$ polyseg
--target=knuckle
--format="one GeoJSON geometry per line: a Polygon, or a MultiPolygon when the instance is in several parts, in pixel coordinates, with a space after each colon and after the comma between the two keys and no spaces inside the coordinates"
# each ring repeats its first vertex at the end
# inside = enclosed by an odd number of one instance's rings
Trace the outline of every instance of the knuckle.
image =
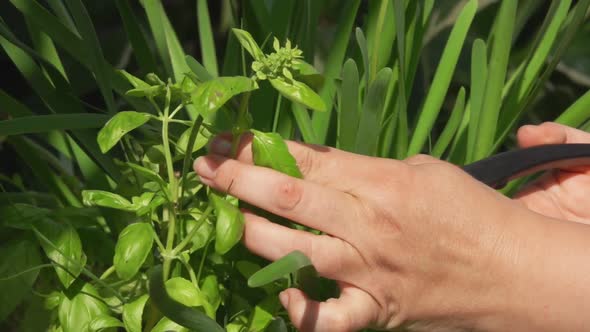
{"type": "Polygon", "coordinates": [[[280,210],[289,211],[293,210],[300,204],[303,194],[303,187],[297,179],[293,178],[287,178],[280,183],[277,187],[275,199],[276,205],[280,210]]]}
{"type": "Polygon", "coordinates": [[[317,159],[314,151],[308,148],[305,148],[298,152],[298,154],[296,158],[298,167],[303,174],[308,174],[316,167],[317,159]]]}
{"type": "Polygon", "coordinates": [[[329,326],[331,326],[333,331],[351,331],[351,322],[349,313],[345,311],[337,310],[339,311],[333,311],[330,316],[329,320],[330,320],[329,326]]]}
{"type": "Polygon", "coordinates": [[[419,154],[410,157],[406,159],[406,163],[414,165],[426,163],[430,163],[439,160],[435,158],[425,154],[419,154]]]}

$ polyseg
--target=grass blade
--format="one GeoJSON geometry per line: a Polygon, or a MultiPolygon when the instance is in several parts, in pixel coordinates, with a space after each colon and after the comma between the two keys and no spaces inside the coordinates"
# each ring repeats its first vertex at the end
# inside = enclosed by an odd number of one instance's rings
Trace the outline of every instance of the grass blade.
{"type": "Polygon", "coordinates": [[[442,55],[431,86],[423,107],[422,112],[419,118],[411,141],[409,146],[407,155],[410,156],[420,153],[436,120],[443,102],[456,66],[461,50],[477,9],[477,0],[470,0],[464,7],[455,24],[450,34],[449,38],[442,55]]]}
{"type": "Polygon", "coordinates": [[[342,75],[342,83],[340,89],[340,97],[338,119],[338,148],[348,151],[354,151],[360,111],[360,106],[359,74],[356,62],[352,59],[348,59],[343,66],[342,75]]]}
{"type": "Polygon", "coordinates": [[[389,68],[385,68],[379,71],[373,82],[369,87],[364,102],[363,108],[360,119],[355,145],[355,153],[372,156],[376,155],[379,141],[379,136],[381,127],[382,115],[389,83],[392,76],[392,70],[389,68]]]}
{"type": "Polygon", "coordinates": [[[472,48],[471,67],[471,80],[470,103],[470,119],[468,127],[468,134],[467,153],[465,161],[467,163],[474,161],[473,157],[475,150],[476,143],[479,127],[479,122],[486,85],[488,72],[487,71],[487,47],[485,43],[482,39],[477,39],[474,43],[472,48]]]}
{"type": "Polygon", "coordinates": [[[291,102],[292,112],[295,119],[298,127],[303,137],[304,142],[311,144],[321,144],[318,139],[314,131],[309,113],[304,107],[297,103],[291,102]]]}
{"type": "Polygon", "coordinates": [[[84,113],[80,114],[63,114],[41,115],[22,117],[10,120],[0,121],[0,136],[6,136],[46,132],[54,130],[65,130],[78,129],[99,128],[103,126],[109,118],[107,115],[97,114],[89,114],[84,113]]]}
{"type": "Polygon", "coordinates": [[[49,38],[36,23],[30,20],[25,17],[25,21],[31,37],[32,42],[36,51],[44,58],[55,67],[60,74],[67,80],[67,76],[61,60],[58,53],[54,43],[51,38],[49,38]]]}
{"type": "Polygon", "coordinates": [[[197,0],[197,10],[198,26],[202,56],[203,65],[212,76],[217,77],[218,75],[218,69],[217,58],[211,25],[208,6],[207,5],[207,0],[197,0]]]}
{"type": "Polygon", "coordinates": [[[124,25],[125,30],[134,52],[134,55],[143,74],[146,74],[152,72],[156,72],[156,61],[149,47],[147,40],[131,7],[129,1],[125,0],[114,0],[124,25]]]}
{"type": "Polygon", "coordinates": [[[29,108],[16,99],[9,95],[4,91],[0,89],[0,104],[3,111],[8,113],[11,117],[16,118],[21,117],[30,116],[34,114],[29,108]]]}
{"type": "Polygon", "coordinates": [[[453,109],[450,117],[443,131],[439,137],[435,145],[431,155],[435,157],[440,158],[447,149],[453,138],[457,132],[463,119],[463,116],[465,108],[465,88],[462,87],[459,92],[453,109]]]}
{"type": "Polygon", "coordinates": [[[343,8],[341,13],[334,43],[330,47],[331,51],[326,61],[324,69],[324,75],[327,79],[319,94],[322,98],[326,106],[327,112],[314,112],[313,117],[313,127],[318,136],[319,142],[325,142],[329,127],[333,105],[333,99],[336,89],[336,85],[332,80],[339,76],[346,54],[349,43],[350,37],[361,1],[359,0],[346,1],[346,7],[343,8]]]}
{"type": "Polygon", "coordinates": [[[575,127],[581,127],[584,123],[590,119],[590,91],[588,91],[557,118],[555,122],[563,124],[568,126],[575,127]]]}
{"type": "Polygon", "coordinates": [[[109,71],[106,60],[104,58],[101,46],[95,31],[93,24],[89,15],[81,0],[65,0],[72,14],[74,21],[83,41],[83,46],[87,57],[90,62],[96,81],[105,101],[108,110],[110,114],[114,114],[116,110],[111,83],[109,77],[109,71]]]}

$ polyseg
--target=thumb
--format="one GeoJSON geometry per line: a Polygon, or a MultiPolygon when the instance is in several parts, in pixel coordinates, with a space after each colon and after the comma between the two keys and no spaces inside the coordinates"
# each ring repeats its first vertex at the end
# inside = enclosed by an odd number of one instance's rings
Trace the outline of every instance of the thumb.
{"type": "Polygon", "coordinates": [[[546,144],[557,144],[590,143],[590,133],[563,125],[551,122],[547,122],[540,125],[527,125],[520,128],[517,134],[519,145],[523,148],[546,144]]]}
{"type": "Polygon", "coordinates": [[[290,319],[298,331],[307,332],[342,331],[357,331],[367,327],[376,321],[376,318],[379,311],[379,306],[371,296],[360,289],[352,288],[343,288],[340,298],[334,299],[330,299],[325,302],[318,302],[310,299],[299,289],[292,288],[284,291],[280,294],[280,300],[283,306],[287,309],[290,319]]]}

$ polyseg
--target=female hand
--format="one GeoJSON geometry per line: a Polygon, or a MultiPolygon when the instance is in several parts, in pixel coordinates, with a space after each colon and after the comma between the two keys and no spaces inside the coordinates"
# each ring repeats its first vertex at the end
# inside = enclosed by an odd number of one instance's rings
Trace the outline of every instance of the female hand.
{"type": "MultiPolygon", "coordinates": [[[[582,259],[589,240],[588,233],[575,229],[553,229],[553,225],[567,225],[539,215],[476,181],[457,167],[427,156],[418,156],[399,161],[361,156],[329,148],[308,146],[292,142],[287,143],[304,175],[304,179],[296,179],[266,168],[253,166],[249,139],[243,141],[236,160],[227,158],[229,142],[219,139],[211,147],[215,154],[199,158],[195,163],[195,169],[204,183],[266,210],[304,225],[323,231],[325,235],[317,235],[280,226],[253,214],[246,213],[245,245],[253,252],[270,260],[275,260],[294,250],[300,250],[309,257],[321,275],[338,281],[342,296],[321,303],[310,300],[298,289],[288,289],[279,296],[294,325],[302,331],[355,331],[365,327],[390,330],[404,322],[410,329],[418,331],[503,330],[552,330],[566,320],[575,331],[586,325],[561,306],[552,306],[572,299],[560,288],[541,291],[547,280],[560,281],[563,277],[552,272],[568,262],[562,259],[564,247],[568,249],[569,259],[582,259]],[[561,246],[564,237],[568,239],[568,247],[561,246]],[[550,254],[539,252],[539,248],[551,250],[550,254]]],[[[590,283],[590,276],[566,282],[578,292],[590,283]]],[[[580,304],[579,310],[590,308],[580,304]]]]}
{"type": "MultiPolygon", "coordinates": [[[[516,196],[516,199],[524,203],[529,209],[551,217],[590,224],[590,173],[590,165],[557,170],[549,172],[526,188],[516,196]]],[[[545,144],[555,144],[590,143],[590,133],[555,123],[545,123],[538,126],[529,125],[521,127],[518,133],[518,139],[520,147],[528,147],[545,144]]]]}

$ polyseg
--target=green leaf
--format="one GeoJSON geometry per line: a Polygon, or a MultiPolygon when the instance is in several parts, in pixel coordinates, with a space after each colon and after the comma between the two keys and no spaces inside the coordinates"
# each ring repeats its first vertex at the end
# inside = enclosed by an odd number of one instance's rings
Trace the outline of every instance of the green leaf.
{"type": "Polygon", "coordinates": [[[284,320],[280,317],[276,317],[268,326],[265,332],[288,332],[288,329],[284,320]]]}
{"type": "Polygon", "coordinates": [[[338,131],[338,148],[352,152],[354,150],[359,121],[360,108],[359,105],[360,96],[359,91],[359,74],[356,62],[352,59],[348,59],[345,63],[342,70],[342,84],[339,90],[339,98],[338,131]]]}
{"type": "Polygon", "coordinates": [[[217,77],[218,73],[217,56],[215,50],[214,38],[210,20],[209,11],[206,0],[197,0],[197,19],[200,41],[200,46],[204,65],[208,72],[217,77]]]}
{"type": "Polygon", "coordinates": [[[121,321],[114,317],[106,315],[102,315],[94,318],[88,325],[88,332],[96,332],[101,331],[105,329],[120,327],[125,327],[121,321]]]}
{"type": "Polygon", "coordinates": [[[260,287],[280,279],[284,277],[285,275],[296,272],[300,269],[309,266],[313,266],[310,260],[306,255],[299,251],[294,251],[279,259],[260,270],[248,279],[248,283],[249,287],[260,287]]]}
{"type": "Polygon", "coordinates": [[[119,195],[109,192],[98,190],[85,190],[81,192],[84,204],[88,206],[98,206],[112,208],[127,211],[135,211],[135,208],[131,202],[119,195]]]}
{"type": "Polygon", "coordinates": [[[371,156],[376,155],[381,127],[382,116],[385,104],[386,96],[388,90],[388,86],[392,76],[392,70],[389,68],[382,68],[377,74],[374,80],[369,86],[367,94],[365,98],[356,136],[355,149],[355,153],[371,156]]]}
{"type": "Polygon", "coordinates": [[[80,129],[99,128],[107,122],[108,116],[99,114],[86,114],[62,114],[40,115],[21,117],[15,119],[0,121],[0,136],[20,135],[23,134],[42,133],[54,130],[67,130],[80,129]]]}
{"type": "Polygon", "coordinates": [[[423,106],[422,111],[416,126],[409,146],[407,155],[410,156],[420,153],[427,139],[439,113],[452,78],[459,56],[477,9],[478,4],[477,0],[470,0],[464,7],[459,15],[455,24],[450,34],[433,79],[431,86],[423,106]]]}
{"type": "Polygon", "coordinates": [[[117,274],[122,280],[127,280],[136,275],[150,253],[153,243],[152,226],[147,223],[135,223],[128,226],[120,233],[115,249],[115,253],[113,262],[117,274]]]}
{"type": "Polygon", "coordinates": [[[250,33],[241,29],[233,28],[232,30],[235,35],[242,46],[255,60],[260,60],[266,57],[250,33]]]}
{"type": "Polygon", "coordinates": [[[20,203],[16,203],[4,206],[0,206],[0,218],[3,226],[24,230],[28,230],[31,229],[33,225],[49,216],[52,212],[50,210],[38,207],[33,205],[20,203]]]}
{"type": "Polygon", "coordinates": [[[270,79],[269,80],[272,85],[282,96],[294,102],[302,105],[309,109],[322,112],[327,110],[325,104],[321,97],[313,91],[310,87],[303,83],[295,80],[287,80],[279,76],[278,78],[270,79]]]}
{"type": "Polygon", "coordinates": [[[585,122],[590,119],[590,91],[588,91],[558,117],[555,122],[574,127],[579,127],[585,122]]]}
{"type": "Polygon", "coordinates": [[[222,255],[226,253],[240,241],[244,230],[244,217],[239,208],[217,194],[213,193],[210,196],[210,202],[213,204],[217,218],[216,223],[216,228],[215,251],[222,255]]]}
{"type": "Polygon", "coordinates": [[[202,215],[189,211],[190,214],[193,219],[187,219],[185,222],[185,226],[186,234],[190,234],[195,227],[199,227],[196,233],[191,239],[191,246],[190,251],[193,252],[204,247],[205,246],[213,231],[213,226],[207,219],[200,224],[198,222],[202,215]]]}
{"type": "Polygon", "coordinates": [[[500,7],[494,31],[494,36],[492,44],[485,92],[481,107],[476,144],[477,148],[474,152],[473,159],[478,160],[487,156],[492,150],[495,140],[498,120],[502,102],[502,92],[505,82],[513,36],[514,24],[517,8],[517,3],[512,1],[503,1],[500,7]]]}
{"type": "Polygon", "coordinates": [[[458,95],[453,109],[451,113],[451,116],[447,122],[447,124],[439,137],[431,155],[440,159],[442,155],[445,152],[459,128],[462,120],[465,108],[465,88],[461,87],[458,95]]]}
{"type": "Polygon", "coordinates": [[[206,301],[204,297],[201,293],[189,280],[179,277],[168,279],[165,284],[167,292],[172,299],[186,306],[191,307],[199,307],[204,306],[206,301]]]}
{"type": "Polygon", "coordinates": [[[273,294],[274,295],[269,296],[256,305],[253,311],[249,320],[250,324],[249,323],[248,331],[255,332],[261,331],[265,331],[265,328],[270,324],[274,317],[278,312],[281,307],[281,304],[277,296],[273,294]]]}
{"type": "Polygon", "coordinates": [[[298,60],[293,63],[293,72],[294,79],[302,82],[315,89],[320,89],[323,85],[325,81],[324,76],[320,73],[310,64],[302,60],[298,60]]]}
{"type": "Polygon", "coordinates": [[[2,301],[0,301],[0,321],[4,322],[10,313],[11,314],[30,292],[33,285],[39,273],[39,269],[34,269],[22,274],[21,273],[41,264],[41,258],[36,244],[27,239],[20,239],[3,244],[0,248],[0,257],[3,257],[0,261],[0,294],[2,294],[2,301]],[[4,279],[8,277],[13,277],[9,279],[4,279]]]}
{"type": "MultiPolygon", "coordinates": [[[[191,154],[192,153],[195,152],[206,146],[211,135],[204,127],[199,130],[194,142],[191,154]],[[204,134],[207,133],[207,135],[204,134]]],[[[176,143],[176,152],[180,155],[184,155],[187,149],[191,132],[192,132],[192,127],[185,130],[180,137],[176,143]]]]}
{"type": "Polygon", "coordinates": [[[154,71],[156,68],[156,62],[154,56],[149,47],[148,42],[134,13],[130,2],[125,0],[116,0],[115,2],[117,7],[130,43],[133,49],[133,54],[140,68],[144,73],[154,71]]]}
{"type": "Polygon", "coordinates": [[[105,153],[111,149],[124,135],[133,130],[148,122],[152,116],[146,113],[141,113],[133,111],[126,111],[118,113],[106,123],[106,125],[102,128],[98,134],[97,141],[102,152],[105,153]]]}
{"type": "Polygon", "coordinates": [[[270,168],[293,177],[302,178],[303,176],[298,167],[295,158],[291,155],[285,142],[281,136],[277,133],[265,133],[252,129],[251,131],[254,135],[252,143],[252,151],[254,163],[256,165],[270,168]]]}
{"type": "Polygon", "coordinates": [[[201,311],[196,308],[189,307],[175,300],[167,293],[163,278],[163,267],[160,265],[156,265],[150,275],[149,288],[149,292],[152,302],[160,312],[173,321],[185,327],[195,331],[212,332],[224,332],[223,328],[201,311]]]}
{"type": "Polygon", "coordinates": [[[202,284],[200,289],[202,293],[205,297],[210,308],[211,312],[216,312],[220,305],[222,301],[220,291],[220,287],[217,276],[215,274],[211,274],[203,278],[202,284]]]}
{"type": "Polygon", "coordinates": [[[60,305],[58,312],[58,316],[63,332],[76,332],[85,331],[89,324],[97,317],[108,315],[109,311],[105,303],[101,301],[98,293],[92,285],[87,283],[71,299],[64,297],[60,305]]]}
{"type": "Polygon", "coordinates": [[[480,39],[476,39],[473,44],[471,58],[471,78],[470,101],[470,118],[468,126],[468,140],[467,155],[465,161],[467,163],[474,161],[473,157],[476,146],[477,137],[479,130],[479,119],[481,115],[482,104],[485,92],[485,87],[488,73],[487,62],[487,47],[485,42],[480,39]]]}
{"type": "Polygon", "coordinates": [[[159,174],[152,170],[134,163],[126,163],[127,166],[149,181],[153,181],[159,184],[162,189],[166,189],[167,187],[167,183],[161,178],[159,174]]]}
{"type": "Polygon", "coordinates": [[[210,80],[199,85],[192,95],[192,100],[193,104],[201,114],[205,115],[210,114],[216,111],[220,108],[233,97],[242,93],[258,89],[258,84],[253,80],[249,78],[240,76],[234,77],[221,77],[210,80]]]}
{"type": "Polygon", "coordinates": [[[43,249],[48,258],[61,266],[55,266],[57,276],[66,289],[72,284],[82,271],[86,263],[87,258],[83,250],[80,238],[76,230],[69,223],[57,223],[47,219],[36,224],[36,234],[43,249]]]}
{"type": "Polygon", "coordinates": [[[129,332],[142,332],[142,321],[143,311],[146,303],[149,297],[146,293],[132,302],[126,303],[123,307],[123,311],[122,316],[125,329],[129,332]]]}

